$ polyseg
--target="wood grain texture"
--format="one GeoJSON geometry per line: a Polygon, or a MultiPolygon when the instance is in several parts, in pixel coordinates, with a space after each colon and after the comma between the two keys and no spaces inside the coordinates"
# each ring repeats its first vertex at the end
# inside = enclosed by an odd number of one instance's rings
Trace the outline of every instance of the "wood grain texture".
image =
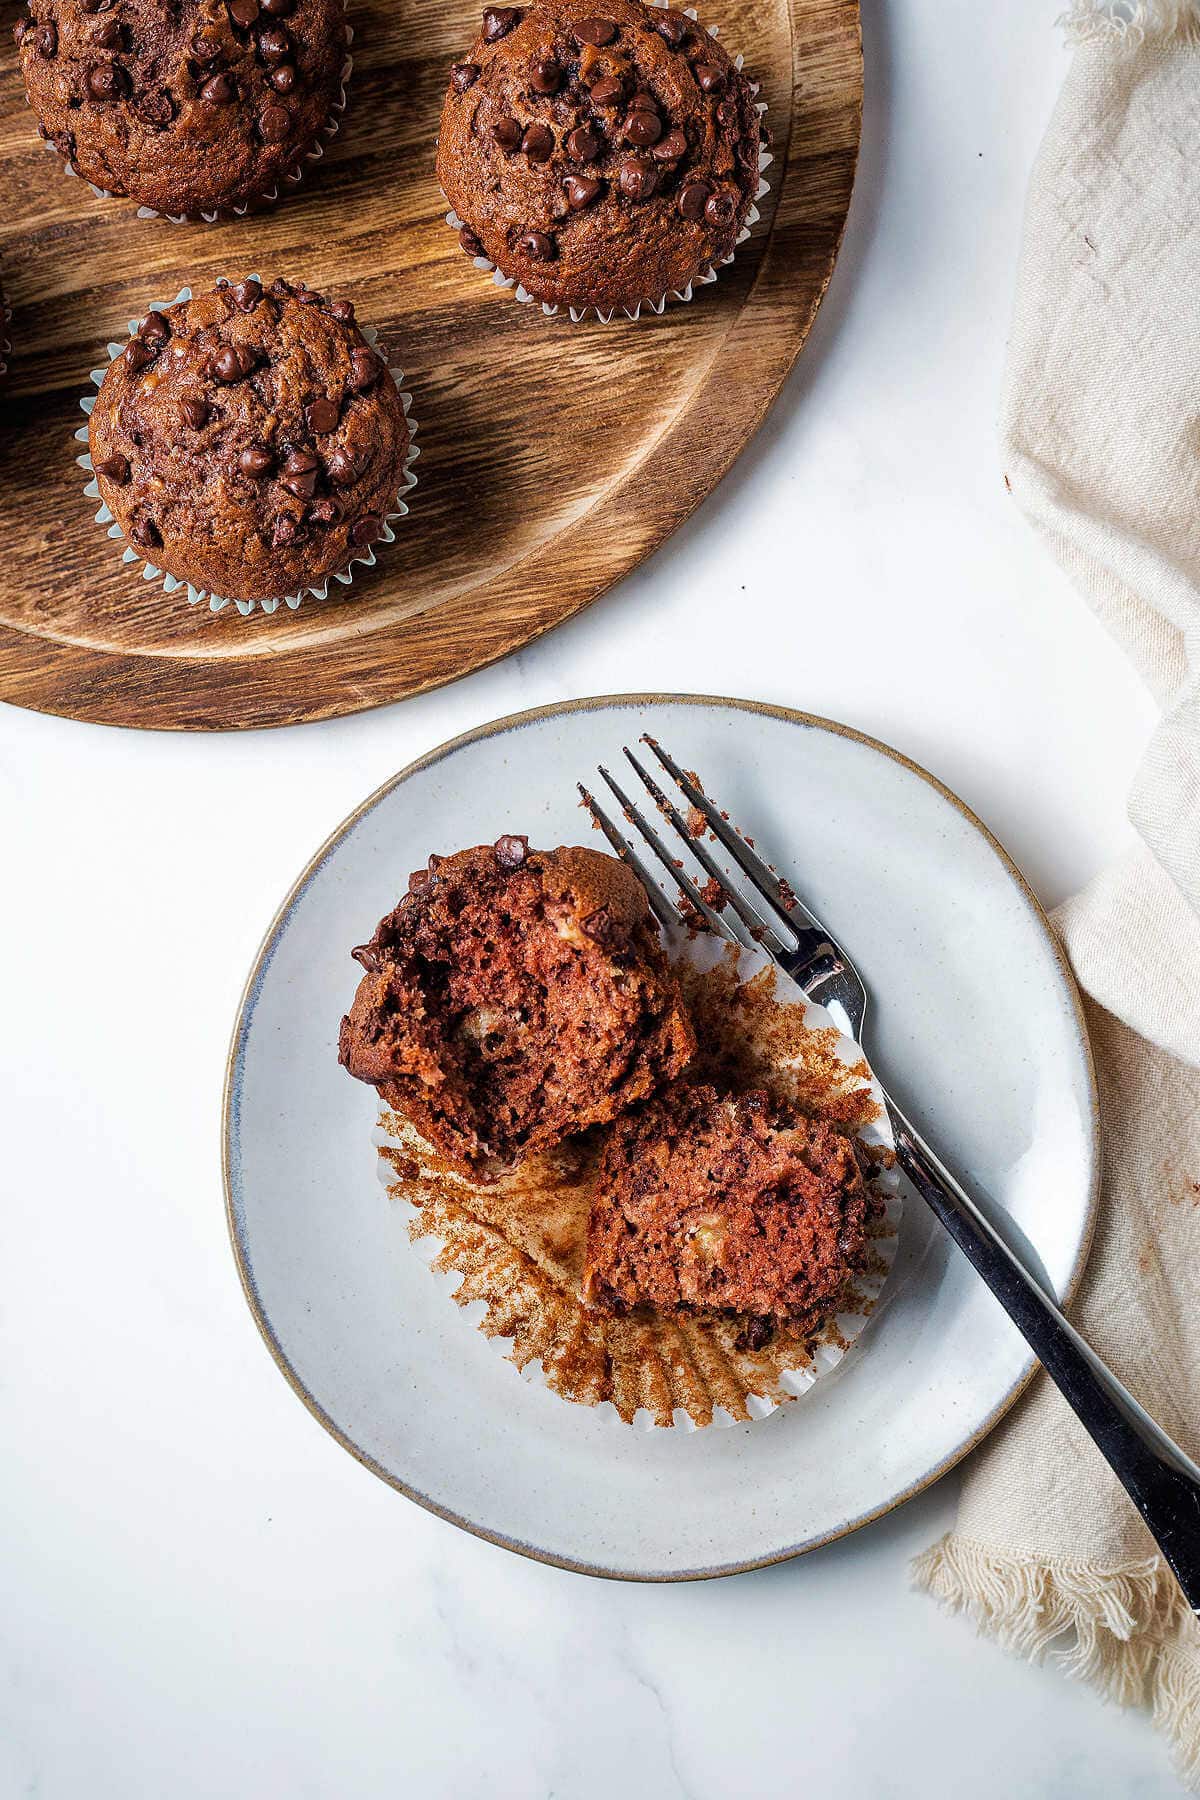
{"type": "Polygon", "coordinates": [[[776,144],[763,222],[716,285],[659,318],[574,325],[517,302],[472,268],[446,227],[432,157],[447,68],[474,32],[475,5],[351,0],[356,62],[342,131],[296,193],[257,217],[210,226],[138,220],[128,202],[97,199],[41,146],[23,95],[8,31],[17,8],[0,0],[7,49],[0,84],[0,269],[14,310],[12,375],[0,401],[0,697],[32,708],[114,724],[179,730],[281,725],[368,708],[442,684],[507,654],[595,599],[655,548],[716,485],[757,428],[803,343],[831,274],[850,198],[860,133],[862,74],[858,0],[734,0],[705,12],[762,83],[776,144]],[[422,450],[411,513],[393,546],[340,597],[269,615],[192,607],[121,563],[83,494],[73,438],[89,371],[150,301],[252,271],[290,276],[353,301],[411,385],[422,450]]]}

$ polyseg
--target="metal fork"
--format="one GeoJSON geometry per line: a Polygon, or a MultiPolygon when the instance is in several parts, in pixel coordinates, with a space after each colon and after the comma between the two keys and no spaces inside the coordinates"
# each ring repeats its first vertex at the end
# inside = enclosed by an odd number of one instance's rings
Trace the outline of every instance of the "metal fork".
{"type": "MultiPolygon", "coordinates": [[[[1191,1608],[1200,1618],[1200,1468],[1157,1424],[1078,1333],[1049,1294],[884,1088],[883,1092],[901,1169],[1003,1306],[1130,1495],[1175,1574],[1191,1608]]],[[[624,756],[689,855],[715,886],[710,900],[606,768],[598,769],[622,813],[708,928],[735,944],[757,946],[853,1039],[862,1044],[868,997],[861,975],[834,936],[759,855],[718,806],[652,737],[642,740],[745,877],[755,897],[752,901],[732,882],[657,779],[627,747],[624,756]],[[728,916],[742,926],[743,939],[728,916]]],[[[616,852],[636,872],[665,931],[679,930],[680,917],[627,838],[581,783],[583,803],[616,852]]]]}

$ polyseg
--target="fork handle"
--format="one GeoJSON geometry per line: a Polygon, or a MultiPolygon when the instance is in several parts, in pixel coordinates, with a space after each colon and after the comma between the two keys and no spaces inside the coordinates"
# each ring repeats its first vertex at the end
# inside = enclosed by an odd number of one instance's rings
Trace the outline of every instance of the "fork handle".
{"type": "Polygon", "coordinates": [[[1073,1327],[896,1104],[885,1094],[900,1167],[1010,1316],[1131,1497],[1177,1579],[1191,1609],[1200,1618],[1200,1469],[1146,1412],[1073,1327]]]}

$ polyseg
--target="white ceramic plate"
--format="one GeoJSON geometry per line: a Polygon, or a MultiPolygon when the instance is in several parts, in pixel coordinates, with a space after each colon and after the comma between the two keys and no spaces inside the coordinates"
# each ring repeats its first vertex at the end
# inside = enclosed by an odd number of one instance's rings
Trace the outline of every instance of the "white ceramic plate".
{"type": "Polygon", "coordinates": [[[876,1318],[838,1370],[770,1419],[729,1430],[635,1435],[520,1380],[434,1283],[375,1178],[375,1095],[336,1066],[337,1026],[357,983],[349,947],[365,940],[426,857],[518,830],[540,846],[591,840],[573,786],[647,729],[701,777],[766,855],[841,936],[872,990],[871,1062],[940,1148],[1033,1242],[1056,1293],[1068,1296],[1083,1267],[1094,1214],[1099,1161],[1092,1066],[1075,991],[1043,915],[1018,872],[976,818],[926,773],[882,745],[807,715],[704,697],[620,696],[515,716],[462,737],[401,772],[336,831],[288,894],[251,972],[231,1045],[225,1100],[225,1178],[231,1234],[246,1295],[271,1352],[306,1405],[345,1446],[396,1488],[454,1522],[520,1552],[587,1572],[644,1580],[722,1574],[790,1556],[850,1531],[927,1486],[987,1433],[1019,1391],[1033,1366],[1024,1345],[985,1288],[911,1195],[905,1206],[899,1255],[876,1318]]]}

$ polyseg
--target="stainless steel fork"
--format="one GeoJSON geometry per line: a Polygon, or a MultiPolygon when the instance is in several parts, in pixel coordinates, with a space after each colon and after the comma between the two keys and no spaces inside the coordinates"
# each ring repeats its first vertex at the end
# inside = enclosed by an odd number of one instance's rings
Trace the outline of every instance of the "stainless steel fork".
{"type": "MultiPolygon", "coordinates": [[[[1200,1618],[1200,1468],[1157,1424],[1077,1332],[1050,1295],[884,1088],[883,1092],[902,1171],[998,1299],[1127,1490],[1175,1574],[1191,1608],[1200,1618]]],[[[628,824],[643,840],[687,902],[713,931],[735,943],[756,945],[854,1040],[862,1045],[868,995],[861,976],[840,943],[799,898],[788,880],[775,873],[702,788],[652,737],[642,741],[741,872],[755,896],[751,900],[716,861],[698,830],[630,748],[623,751],[635,774],[706,878],[703,891],[606,768],[598,770],[628,824]]],[[[664,929],[678,929],[681,918],[624,834],[580,783],[584,803],[612,846],[637,874],[664,929]]]]}

